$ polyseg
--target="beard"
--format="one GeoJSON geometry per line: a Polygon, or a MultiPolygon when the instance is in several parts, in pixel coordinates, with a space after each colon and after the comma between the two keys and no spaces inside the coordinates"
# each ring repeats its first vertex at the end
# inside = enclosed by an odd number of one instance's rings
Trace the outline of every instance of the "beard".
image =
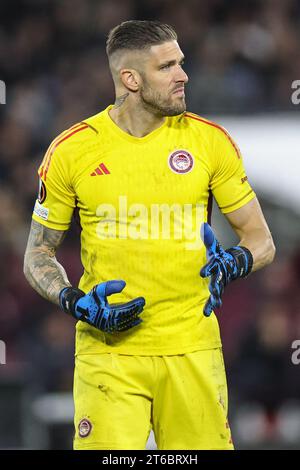
{"type": "Polygon", "coordinates": [[[184,98],[179,98],[172,100],[172,95],[165,96],[158,91],[153,90],[149,85],[147,85],[144,80],[144,83],[140,90],[140,97],[141,101],[145,108],[155,115],[160,116],[175,116],[181,114],[186,111],[186,104],[184,98]]]}

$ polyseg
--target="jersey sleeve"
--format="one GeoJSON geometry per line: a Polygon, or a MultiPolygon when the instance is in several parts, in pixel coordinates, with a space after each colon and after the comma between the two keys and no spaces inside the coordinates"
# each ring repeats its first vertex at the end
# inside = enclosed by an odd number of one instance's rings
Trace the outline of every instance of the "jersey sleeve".
{"type": "Polygon", "coordinates": [[[240,208],[254,198],[255,194],[249,183],[245,171],[241,154],[236,144],[224,128],[216,130],[214,146],[213,161],[213,166],[210,184],[210,188],[217,203],[223,214],[228,213],[240,208]]]}
{"type": "Polygon", "coordinates": [[[38,170],[39,180],[39,193],[34,208],[32,218],[46,227],[58,230],[68,230],[71,222],[74,209],[76,205],[76,196],[72,186],[71,169],[71,164],[68,156],[65,151],[63,153],[61,146],[56,147],[55,140],[50,146],[38,170]]]}

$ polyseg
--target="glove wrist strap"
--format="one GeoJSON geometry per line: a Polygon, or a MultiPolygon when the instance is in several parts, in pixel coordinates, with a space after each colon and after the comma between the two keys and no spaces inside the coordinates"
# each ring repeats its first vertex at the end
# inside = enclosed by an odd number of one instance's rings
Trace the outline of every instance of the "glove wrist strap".
{"type": "Polygon", "coordinates": [[[79,319],[77,314],[76,313],[75,309],[77,301],[86,294],[81,290],[77,288],[73,287],[66,287],[60,291],[59,298],[59,304],[62,309],[67,313],[71,314],[74,318],[79,319]]]}
{"type": "Polygon", "coordinates": [[[243,278],[249,275],[252,270],[253,264],[253,258],[252,254],[248,248],[241,246],[236,246],[226,250],[226,251],[231,254],[234,258],[236,262],[238,272],[235,278],[239,278],[239,277],[243,278]]]}

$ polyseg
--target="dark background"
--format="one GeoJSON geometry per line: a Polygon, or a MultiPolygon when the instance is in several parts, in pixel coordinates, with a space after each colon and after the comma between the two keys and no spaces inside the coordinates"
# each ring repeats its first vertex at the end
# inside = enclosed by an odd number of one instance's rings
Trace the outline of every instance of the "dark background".
{"type": "MultiPolygon", "coordinates": [[[[115,100],[105,54],[105,39],[110,28],[126,19],[157,19],[172,24],[178,33],[180,46],[186,56],[185,69],[191,79],[187,88],[187,102],[189,110],[222,124],[228,115],[236,120],[263,115],[266,121],[274,115],[285,120],[299,118],[299,108],[291,103],[291,83],[300,77],[300,0],[203,0],[199,1],[153,0],[36,0],[0,1],[0,79],[6,83],[7,90],[6,105],[0,105],[0,338],[6,345],[6,365],[0,365],[0,448],[70,448],[72,444],[72,386],[74,343],[74,321],[38,296],[28,285],[22,273],[23,256],[38,187],[37,168],[51,140],[58,134],[78,121],[99,111],[115,100]]],[[[273,198],[253,182],[277,245],[277,260],[269,267],[243,281],[232,284],[226,291],[223,310],[218,313],[222,332],[230,395],[230,419],[235,443],[238,448],[300,448],[300,366],[292,363],[292,342],[300,337],[299,294],[300,267],[299,232],[299,212],[280,199],[280,181],[274,179],[278,195],[275,205],[273,198]]],[[[78,238],[78,229],[74,225],[57,257],[67,270],[70,280],[76,284],[81,274],[78,238]]],[[[222,241],[230,239],[228,228],[217,212],[215,222],[222,241]]]]}

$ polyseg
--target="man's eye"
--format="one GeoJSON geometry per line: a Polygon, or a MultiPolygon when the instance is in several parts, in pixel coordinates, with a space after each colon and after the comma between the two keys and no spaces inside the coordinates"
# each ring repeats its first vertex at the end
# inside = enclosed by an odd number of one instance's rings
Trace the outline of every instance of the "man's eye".
{"type": "Polygon", "coordinates": [[[161,70],[169,69],[170,67],[170,65],[169,64],[161,66],[161,70]]]}

